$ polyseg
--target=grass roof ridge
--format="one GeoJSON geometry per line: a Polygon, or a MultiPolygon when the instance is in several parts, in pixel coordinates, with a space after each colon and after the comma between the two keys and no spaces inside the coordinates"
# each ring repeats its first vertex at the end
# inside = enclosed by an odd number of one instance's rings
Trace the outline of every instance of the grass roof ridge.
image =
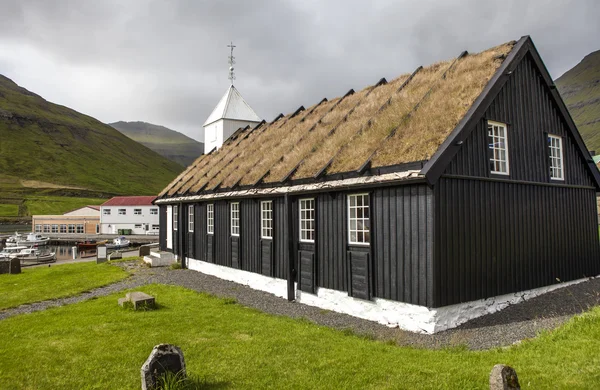
{"type": "Polygon", "coordinates": [[[377,83],[375,86],[369,86],[360,91],[357,95],[367,94],[369,98],[361,99],[360,103],[348,110],[340,122],[326,134],[316,147],[310,154],[306,156],[303,163],[292,176],[292,179],[307,178],[311,178],[315,176],[323,166],[327,164],[340,147],[364,124],[365,120],[377,111],[380,107],[382,103],[382,99],[387,99],[399,85],[403,83],[409,75],[403,74],[386,84],[377,83]]]}
{"type": "Polygon", "coordinates": [[[240,154],[240,150],[243,150],[241,146],[243,142],[250,142],[248,140],[251,135],[260,134],[265,128],[261,129],[259,125],[254,128],[251,128],[243,132],[245,136],[238,137],[236,143],[229,144],[225,147],[220,149],[223,154],[223,156],[205,169],[200,172],[198,172],[197,179],[193,185],[188,188],[191,192],[196,193],[204,189],[213,175],[215,170],[219,170],[226,166],[240,154]]]}
{"type": "Polygon", "coordinates": [[[158,195],[158,197],[161,197],[168,193],[171,189],[172,188],[181,181],[182,181],[183,177],[195,169],[198,165],[200,161],[204,160],[204,159],[206,155],[204,154],[203,154],[197,158],[192,165],[191,165],[186,169],[176,176],[176,178],[171,181],[158,195]]]}
{"type": "MultiPolygon", "coordinates": [[[[218,149],[215,155],[219,155],[215,161],[211,161],[211,164],[207,164],[197,169],[193,176],[185,185],[181,186],[178,192],[181,195],[191,190],[193,192],[198,191],[198,187],[201,186],[200,181],[205,173],[209,171],[211,167],[218,163],[227,157],[229,151],[235,149],[244,138],[238,137],[235,142],[231,142],[223,145],[222,147],[218,149]]],[[[253,128],[244,128],[240,134],[247,132],[251,132],[253,128]]],[[[214,158],[210,159],[214,160],[214,158]]]]}
{"type": "Polygon", "coordinates": [[[259,180],[271,166],[283,157],[283,151],[288,149],[289,144],[296,144],[300,138],[312,127],[312,125],[322,118],[321,111],[328,111],[331,107],[339,102],[340,97],[332,100],[318,104],[312,107],[309,113],[291,128],[289,134],[285,137],[273,137],[270,144],[261,145],[262,157],[255,164],[248,164],[247,172],[240,183],[249,185],[254,183],[259,180]]]}
{"type": "MultiPolygon", "coordinates": [[[[226,180],[229,180],[234,174],[239,173],[238,170],[246,156],[250,157],[254,161],[260,158],[260,154],[257,150],[263,144],[269,140],[269,133],[282,129],[291,124],[294,125],[299,122],[305,116],[309,114],[313,111],[311,110],[303,116],[296,115],[301,111],[300,108],[291,114],[286,116],[286,120],[281,123],[276,122],[264,128],[262,132],[256,134],[254,141],[249,144],[247,148],[243,148],[239,154],[235,159],[240,160],[234,169],[222,170],[212,177],[209,178],[207,185],[211,188],[215,188],[226,180]]],[[[246,173],[245,171],[243,174],[238,176],[233,183],[238,183],[240,180],[246,173]]]]}
{"type": "Polygon", "coordinates": [[[369,119],[364,125],[360,127],[357,131],[346,143],[342,145],[325,165],[317,173],[319,176],[325,173],[339,154],[349,145],[351,144],[353,140],[361,134],[364,130],[372,125],[372,120],[383,110],[390,105],[394,96],[399,94],[410,82],[415,77],[417,73],[423,69],[423,66],[418,66],[404,82],[392,93],[388,99],[369,119]]]}
{"type": "Polygon", "coordinates": [[[422,102],[426,100],[429,96],[437,84],[438,83],[446,79],[446,76],[452,69],[458,61],[464,57],[468,53],[464,50],[449,66],[444,72],[441,77],[436,83],[432,84],[428,91],[423,96],[412,109],[405,114],[405,115],[396,126],[392,128],[386,137],[380,141],[379,146],[377,146],[359,168],[358,171],[362,173],[362,172],[370,163],[372,158],[388,139],[393,136],[402,125],[406,121],[411,117],[413,113],[417,111],[422,102]]]}
{"type": "MultiPolygon", "coordinates": [[[[288,151],[283,153],[279,161],[272,164],[269,168],[260,178],[255,184],[255,185],[266,177],[270,172],[278,163],[283,161],[285,156],[292,152],[297,145],[302,143],[305,139],[307,135],[311,133],[322,121],[326,116],[334,110],[348,97],[354,95],[354,89],[351,94],[350,91],[342,97],[338,99],[336,103],[331,106],[328,111],[321,116],[307,131],[307,132],[302,135],[295,145],[291,146],[288,151]]],[[[324,98],[319,104],[326,102],[326,98],[324,98]]]]}
{"type": "Polygon", "coordinates": [[[438,81],[454,60],[453,59],[437,62],[414,72],[413,77],[405,82],[399,93],[394,94],[390,104],[386,104],[371,117],[368,123],[336,157],[327,169],[327,174],[355,171],[361,166],[363,162],[379,145],[380,141],[386,137],[389,133],[405,116],[429,90],[431,85],[438,81]]]}
{"type": "Polygon", "coordinates": [[[206,165],[209,159],[207,154],[203,154],[197,158],[193,164],[186,169],[180,174],[166,187],[161,192],[158,196],[161,197],[167,194],[171,195],[177,192],[179,188],[187,182],[191,176],[193,176],[195,170],[199,168],[201,162],[204,162],[204,165],[206,165]]]}
{"type": "MultiPolygon", "coordinates": [[[[326,119],[324,118],[334,111],[333,110],[349,100],[350,97],[357,98],[357,102],[351,106],[339,120],[335,122],[329,131],[324,134],[324,136],[312,143],[306,153],[300,152],[300,156],[298,162],[290,169],[288,169],[284,176],[278,178],[274,177],[272,181],[286,182],[306,160],[307,157],[318,149],[324,139],[332,135],[337,127],[347,120],[348,116],[366,99],[376,87],[387,84],[387,80],[382,77],[375,85],[366,87],[358,93],[357,93],[352,89],[345,94],[336,105],[329,112],[325,114],[321,120],[326,119]],[[360,95],[365,90],[369,90],[361,98],[360,95]]],[[[302,146],[299,142],[296,146],[295,144],[286,155],[286,157],[292,155],[294,150],[298,149],[302,146]]],[[[314,128],[316,128],[320,123],[317,123],[314,128]]]]}
{"type": "Polygon", "coordinates": [[[438,84],[427,99],[423,101],[419,107],[376,152],[371,159],[371,165],[376,167],[393,165],[407,162],[428,160],[440,146],[464,116],[484,89],[514,46],[514,42],[509,42],[475,54],[465,55],[447,72],[443,82],[438,84]]]}

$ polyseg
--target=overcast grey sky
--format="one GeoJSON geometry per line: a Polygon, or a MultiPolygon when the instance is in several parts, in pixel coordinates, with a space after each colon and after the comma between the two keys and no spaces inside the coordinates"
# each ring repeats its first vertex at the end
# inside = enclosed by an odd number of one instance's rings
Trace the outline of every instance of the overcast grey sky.
{"type": "Polygon", "coordinates": [[[456,56],[463,50],[474,52],[531,34],[553,78],[557,78],[591,52],[600,49],[600,0],[558,1],[487,1],[483,0],[409,1],[366,0],[362,1],[289,0],[223,1],[93,0],[0,0],[0,73],[50,101],[67,106],[106,122],[139,120],[167,126],[202,141],[203,123],[228,87],[228,43],[233,40],[235,46],[237,88],[259,116],[271,121],[280,112],[287,113],[302,105],[314,104],[324,97],[331,98],[376,82],[382,77],[390,79],[423,65],[456,56]]]}

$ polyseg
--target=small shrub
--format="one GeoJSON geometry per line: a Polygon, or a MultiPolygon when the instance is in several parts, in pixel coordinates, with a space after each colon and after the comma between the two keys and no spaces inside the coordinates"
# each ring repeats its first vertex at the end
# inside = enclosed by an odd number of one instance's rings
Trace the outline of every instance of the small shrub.
{"type": "Polygon", "coordinates": [[[238,303],[237,299],[233,298],[223,298],[222,300],[224,305],[238,304],[236,303],[238,303]]]}
{"type": "Polygon", "coordinates": [[[178,269],[182,269],[182,267],[181,263],[177,262],[176,263],[172,263],[170,266],[170,268],[174,270],[178,269]]]}

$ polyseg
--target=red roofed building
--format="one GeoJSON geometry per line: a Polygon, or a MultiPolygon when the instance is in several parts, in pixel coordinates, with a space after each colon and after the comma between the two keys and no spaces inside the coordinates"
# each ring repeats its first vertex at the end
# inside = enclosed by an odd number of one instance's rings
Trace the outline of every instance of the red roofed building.
{"type": "Polygon", "coordinates": [[[159,224],[158,207],[152,204],[156,196],[118,196],[112,198],[100,206],[100,232],[103,234],[158,234],[159,228],[159,224]]]}

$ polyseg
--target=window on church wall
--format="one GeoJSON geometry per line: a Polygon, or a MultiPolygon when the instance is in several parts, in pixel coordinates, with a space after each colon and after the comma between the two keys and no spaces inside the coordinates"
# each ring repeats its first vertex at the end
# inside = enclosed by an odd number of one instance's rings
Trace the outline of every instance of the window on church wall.
{"type": "Polygon", "coordinates": [[[188,208],[188,232],[193,232],[194,230],[194,207],[193,205],[189,205],[188,208]]]}
{"type": "Polygon", "coordinates": [[[370,221],[369,198],[369,194],[353,194],[348,196],[348,222],[349,244],[370,245],[370,221]]]}
{"type": "Polygon", "coordinates": [[[562,138],[558,136],[552,135],[548,135],[548,146],[550,166],[550,178],[553,180],[564,180],[563,159],[562,142],[562,138]]]}
{"type": "Polygon", "coordinates": [[[495,174],[508,175],[509,173],[508,147],[507,132],[507,128],[506,124],[490,121],[487,122],[488,128],[488,134],[490,158],[489,160],[490,172],[495,174]]]}
{"type": "Polygon", "coordinates": [[[207,233],[210,234],[214,234],[214,204],[207,204],[207,233]]]}
{"type": "Polygon", "coordinates": [[[178,230],[178,206],[173,206],[173,218],[172,222],[173,230],[178,230]]]}
{"type": "Polygon", "coordinates": [[[273,214],[272,201],[261,201],[261,237],[264,239],[273,239],[273,214]]]}
{"type": "Polygon", "coordinates": [[[299,199],[299,218],[300,228],[299,226],[300,240],[302,242],[307,242],[311,243],[314,242],[315,236],[315,198],[310,198],[306,199],[299,199]]]}
{"type": "Polygon", "coordinates": [[[239,202],[234,202],[230,204],[231,212],[231,235],[234,236],[239,236],[240,232],[240,207],[239,202]]]}

